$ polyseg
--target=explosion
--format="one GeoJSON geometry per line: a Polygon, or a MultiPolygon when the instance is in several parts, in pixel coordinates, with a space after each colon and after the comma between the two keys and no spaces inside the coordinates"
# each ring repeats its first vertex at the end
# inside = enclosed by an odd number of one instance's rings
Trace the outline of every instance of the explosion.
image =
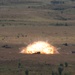
{"type": "Polygon", "coordinates": [[[43,54],[56,54],[60,53],[56,50],[58,49],[46,42],[40,41],[39,41],[38,42],[34,42],[31,44],[29,44],[25,49],[24,47],[20,53],[29,54],[38,54],[36,53],[43,54]]]}

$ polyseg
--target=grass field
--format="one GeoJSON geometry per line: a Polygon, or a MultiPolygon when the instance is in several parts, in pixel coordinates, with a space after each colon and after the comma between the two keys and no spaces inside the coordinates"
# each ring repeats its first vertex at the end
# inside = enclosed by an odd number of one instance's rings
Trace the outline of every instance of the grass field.
{"type": "Polygon", "coordinates": [[[75,70],[75,65],[74,61],[75,63],[74,57],[75,55],[71,54],[73,55],[25,55],[15,54],[13,58],[10,58],[13,56],[11,55],[10,54],[8,58],[5,58],[5,60],[1,60],[0,63],[0,74],[3,75],[14,75],[12,74],[17,75],[25,75],[25,71],[28,70],[29,71],[29,75],[53,75],[51,74],[53,70],[54,72],[58,73],[58,67],[60,63],[61,63],[65,64],[63,63],[68,62],[68,67],[66,67],[68,68],[64,67],[64,70],[62,75],[66,75],[64,74],[69,75],[74,75],[75,73],[74,68],[75,70]],[[20,67],[19,64],[19,63],[21,63],[20,67]],[[65,59],[62,59],[63,58],[65,59]]]}

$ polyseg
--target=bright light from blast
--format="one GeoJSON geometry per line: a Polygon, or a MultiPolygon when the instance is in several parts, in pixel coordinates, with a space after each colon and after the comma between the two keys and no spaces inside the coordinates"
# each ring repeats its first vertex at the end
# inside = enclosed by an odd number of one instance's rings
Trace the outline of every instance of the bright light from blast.
{"type": "Polygon", "coordinates": [[[29,44],[25,49],[24,47],[20,53],[30,54],[34,54],[38,53],[43,54],[58,54],[59,53],[55,47],[46,42],[40,41],[36,42],[31,43],[33,44],[29,44]]]}

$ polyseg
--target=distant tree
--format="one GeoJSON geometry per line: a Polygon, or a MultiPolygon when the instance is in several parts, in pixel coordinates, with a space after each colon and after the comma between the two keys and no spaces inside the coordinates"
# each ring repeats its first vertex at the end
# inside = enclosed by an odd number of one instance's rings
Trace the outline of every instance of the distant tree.
{"type": "Polygon", "coordinates": [[[55,75],[54,72],[55,71],[52,71],[52,75],[55,75]]]}
{"type": "Polygon", "coordinates": [[[65,22],[65,26],[68,26],[67,22],[66,24],[65,22]]]}
{"type": "Polygon", "coordinates": [[[6,25],[2,24],[2,28],[3,27],[6,25]]]}
{"type": "Polygon", "coordinates": [[[21,36],[17,35],[17,39],[18,38],[21,36]]]}
{"type": "Polygon", "coordinates": [[[30,8],[30,6],[27,7],[30,8]]]}
{"type": "Polygon", "coordinates": [[[66,61],[65,63],[65,67],[68,67],[68,63],[66,61]]]}
{"type": "Polygon", "coordinates": [[[75,53],[75,51],[72,51],[72,53],[75,53]]]}
{"type": "Polygon", "coordinates": [[[75,1],[75,0],[71,0],[71,1],[75,1]]]}
{"type": "Polygon", "coordinates": [[[58,71],[59,75],[62,75],[62,73],[64,69],[64,68],[63,64],[60,64],[58,68],[58,71]]]}
{"type": "Polygon", "coordinates": [[[62,66],[63,68],[64,65],[62,63],[58,66],[62,66]]]}
{"type": "Polygon", "coordinates": [[[69,44],[65,43],[62,45],[69,46],[67,45],[69,44]]]}
{"type": "Polygon", "coordinates": [[[18,66],[19,69],[21,67],[21,63],[19,61],[18,66]]]}
{"type": "Polygon", "coordinates": [[[25,72],[25,75],[29,75],[29,71],[27,69],[25,72]]]}

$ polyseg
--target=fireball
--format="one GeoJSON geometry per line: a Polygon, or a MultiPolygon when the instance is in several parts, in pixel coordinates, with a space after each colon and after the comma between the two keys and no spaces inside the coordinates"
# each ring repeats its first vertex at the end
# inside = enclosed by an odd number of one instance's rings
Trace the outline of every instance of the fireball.
{"type": "Polygon", "coordinates": [[[58,49],[56,48],[48,43],[49,42],[38,41],[37,42],[33,42],[33,43],[28,45],[27,47],[22,49],[20,53],[29,54],[33,54],[37,53],[44,54],[56,54],[60,53],[56,50],[58,49]]]}

